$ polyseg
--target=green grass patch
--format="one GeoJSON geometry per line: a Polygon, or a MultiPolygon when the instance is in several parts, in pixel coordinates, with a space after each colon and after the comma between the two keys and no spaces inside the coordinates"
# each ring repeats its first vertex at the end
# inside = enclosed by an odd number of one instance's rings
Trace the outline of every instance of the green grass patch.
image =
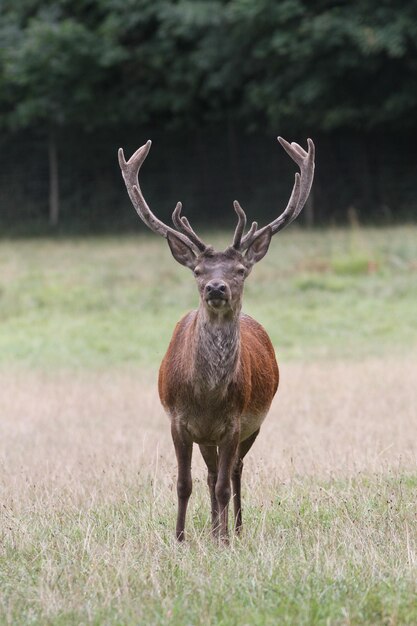
{"type": "Polygon", "coordinates": [[[365,256],[357,255],[351,255],[349,256],[341,257],[332,259],[331,266],[332,270],[337,274],[358,276],[357,275],[369,273],[373,268],[377,269],[375,263],[370,259],[365,256]]]}
{"type": "MultiPolygon", "coordinates": [[[[198,306],[198,297],[192,274],[173,260],[164,241],[156,237],[127,237],[117,237],[47,240],[2,240],[0,246],[0,363],[26,365],[30,367],[105,367],[133,363],[143,366],[156,366],[165,350],[176,321],[190,309],[198,306]]],[[[255,268],[247,281],[243,310],[255,317],[266,327],[280,356],[286,360],[315,359],[323,357],[360,358],[365,355],[400,351],[417,345],[415,310],[417,298],[417,227],[411,226],[403,228],[351,230],[331,230],[311,233],[294,230],[284,233],[272,243],[268,256],[255,268]]],[[[227,246],[228,238],[215,234],[213,243],[220,248],[227,246]]]]}
{"type": "Polygon", "coordinates": [[[9,520],[3,529],[3,547],[0,561],[1,623],[70,625],[77,624],[174,624],[232,625],[241,624],[301,624],[305,625],[346,624],[415,624],[417,620],[416,584],[415,477],[369,475],[351,480],[312,481],[297,479],[285,484],[270,482],[260,498],[261,484],[253,484],[254,490],[246,495],[246,532],[227,549],[213,544],[208,533],[208,498],[204,485],[199,483],[193,495],[188,524],[188,542],[178,546],[173,538],[174,499],[161,498],[148,478],[126,488],[120,500],[79,507],[68,502],[41,510],[34,501],[33,508],[15,515],[12,507],[5,510],[9,520]]]}

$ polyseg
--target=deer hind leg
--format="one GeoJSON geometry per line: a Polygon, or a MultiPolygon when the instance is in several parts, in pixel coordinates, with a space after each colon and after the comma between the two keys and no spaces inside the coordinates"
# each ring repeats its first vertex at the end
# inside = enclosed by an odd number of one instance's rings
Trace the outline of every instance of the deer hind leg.
{"type": "Polygon", "coordinates": [[[241,534],[242,526],[241,491],[241,479],[243,468],[243,459],[252,446],[258,434],[260,429],[259,429],[252,434],[252,435],[242,442],[240,443],[237,458],[233,470],[232,476],[233,496],[234,508],[235,530],[237,534],[241,534]]]}
{"type": "Polygon", "coordinates": [[[192,452],[192,441],[187,434],[183,432],[172,423],[171,430],[174,445],[177,459],[178,470],[177,481],[178,510],[176,528],[176,537],[179,541],[183,541],[185,537],[184,532],[186,514],[188,503],[192,490],[191,466],[192,452]]]}
{"type": "Polygon", "coordinates": [[[215,493],[218,505],[219,515],[219,534],[221,539],[226,543],[228,542],[228,507],[231,495],[231,479],[232,471],[236,461],[239,443],[239,432],[235,432],[223,443],[219,447],[218,477],[215,488],[215,493]]]}
{"type": "Polygon", "coordinates": [[[219,532],[219,510],[215,490],[218,474],[218,458],[217,447],[199,444],[199,447],[204,460],[208,468],[207,482],[209,489],[211,504],[212,532],[213,536],[217,536],[219,532]]]}

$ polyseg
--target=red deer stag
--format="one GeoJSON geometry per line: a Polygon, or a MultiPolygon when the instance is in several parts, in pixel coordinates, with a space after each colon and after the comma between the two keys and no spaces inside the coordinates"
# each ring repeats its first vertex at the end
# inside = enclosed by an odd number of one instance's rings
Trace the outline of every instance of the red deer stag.
{"type": "Polygon", "coordinates": [[[208,469],[208,483],[211,499],[212,533],[227,542],[228,507],[232,483],[236,532],[242,528],[241,501],[241,481],[243,459],[255,441],[278,386],[279,374],[273,347],[267,333],[259,323],[241,311],[244,282],[255,264],[267,253],[271,237],[293,221],[300,213],[310,192],[314,173],[314,143],[308,138],[308,153],[296,143],[290,144],[279,136],[278,141],[301,170],[296,173],[294,186],[286,209],[274,221],[260,229],[255,221],[245,235],[246,214],[236,200],[233,205],[238,218],[232,245],[220,253],[201,240],[181,212],[182,205],[178,202],[172,217],[175,229],[161,222],[149,208],[139,186],[138,173],[150,149],[150,141],[136,151],[129,160],[125,160],[123,150],[119,149],[119,162],[130,199],[140,218],[154,232],[166,238],[174,258],[194,273],[200,296],[199,308],[185,315],[177,324],[159,372],[159,393],[162,404],[171,421],[171,431],[178,464],[177,494],[178,506],[176,538],[183,541],[187,506],[192,489],[191,464],[193,442],[198,444],[208,469]]]}

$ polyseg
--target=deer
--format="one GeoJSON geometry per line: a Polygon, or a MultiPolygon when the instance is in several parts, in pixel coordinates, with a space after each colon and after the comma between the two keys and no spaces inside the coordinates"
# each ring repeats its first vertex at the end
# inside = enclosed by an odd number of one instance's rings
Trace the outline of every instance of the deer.
{"type": "Polygon", "coordinates": [[[191,462],[194,443],[198,445],[207,468],[207,480],[211,503],[211,531],[214,539],[229,544],[228,511],[231,496],[234,508],[234,529],[238,535],[242,529],[241,484],[243,460],[255,441],[278,387],[279,370],[271,340],[262,325],[241,310],[244,284],[254,265],[266,255],[272,237],[297,218],[309,195],[314,175],[315,146],[309,138],[307,150],[278,136],[278,141],[301,171],[296,173],[292,192],[285,210],[274,220],[260,229],[255,221],[245,234],[247,217],[238,200],[233,203],[237,218],[232,244],[223,251],[217,251],[200,238],[182,212],[182,204],[178,202],[172,215],[173,228],[158,219],[146,203],[139,184],[139,171],[150,150],[151,140],[142,146],[126,161],[122,147],[118,153],[120,167],[129,197],[140,218],[150,230],[166,239],[174,259],[193,272],[199,294],[199,308],[186,314],[177,324],[159,370],[158,386],[160,401],[170,420],[171,432],[177,463],[177,507],[176,539],[184,541],[186,513],[192,490],[191,462]]]}

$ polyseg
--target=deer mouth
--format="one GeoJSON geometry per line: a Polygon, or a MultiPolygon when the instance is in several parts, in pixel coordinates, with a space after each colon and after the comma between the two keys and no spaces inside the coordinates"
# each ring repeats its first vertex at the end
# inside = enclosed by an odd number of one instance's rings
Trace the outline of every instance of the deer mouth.
{"type": "Polygon", "coordinates": [[[218,310],[226,307],[228,303],[228,299],[224,297],[221,297],[218,296],[214,297],[210,297],[206,299],[206,302],[209,307],[213,309],[218,310]]]}

